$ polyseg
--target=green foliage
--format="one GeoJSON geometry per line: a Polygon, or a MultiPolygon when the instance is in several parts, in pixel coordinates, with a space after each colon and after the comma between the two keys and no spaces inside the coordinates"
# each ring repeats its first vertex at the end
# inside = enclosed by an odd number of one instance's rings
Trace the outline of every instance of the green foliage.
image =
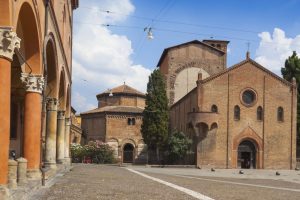
{"type": "Polygon", "coordinates": [[[298,84],[300,80],[300,60],[297,55],[296,51],[294,51],[291,57],[290,55],[287,60],[286,58],[285,65],[285,67],[280,69],[283,76],[283,78],[291,82],[293,78],[295,78],[298,84]]]}
{"type": "Polygon", "coordinates": [[[286,59],[284,68],[281,68],[281,72],[283,76],[283,78],[291,82],[294,77],[295,79],[298,87],[297,102],[297,136],[299,147],[300,145],[300,85],[299,87],[300,79],[300,59],[297,55],[296,51],[293,51],[293,52],[292,56],[289,56],[288,59],[286,59]]]}
{"type": "Polygon", "coordinates": [[[147,85],[146,104],[145,109],[143,112],[143,123],[141,129],[142,134],[145,142],[150,149],[157,149],[161,148],[166,145],[168,137],[168,118],[169,120],[168,111],[168,101],[165,89],[165,85],[164,78],[159,69],[155,69],[149,77],[149,81],[147,85]]]}
{"type": "Polygon", "coordinates": [[[75,162],[83,162],[83,159],[88,157],[91,159],[93,163],[100,163],[104,164],[109,163],[113,163],[115,162],[113,154],[113,151],[109,145],[104,143],[100,141],[91,141],[86,145],[82,146],[79,144],[71,144],[71,148],[72,161],[75,162]]]}
{"type": "Polygon", "coordinates": [[[191,140],[182,132],[175,130],[174,130],[171,136],[168,141],[168,145],[169,157],[171,162],[174,162],[180,159],[183,159],[184,157],[189,151],[192,144],[192,140],[191,140]]]}

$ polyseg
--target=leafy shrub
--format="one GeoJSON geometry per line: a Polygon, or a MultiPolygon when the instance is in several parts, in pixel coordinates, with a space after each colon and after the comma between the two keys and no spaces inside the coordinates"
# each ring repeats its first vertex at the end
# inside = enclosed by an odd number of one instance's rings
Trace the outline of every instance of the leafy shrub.
{"type": "Polygon", "coordinates": [[[91,141],[86,145],[82,146],[78,144],[72,144],[71,147],[72,161],[75,162],[83,162],[84,158],[89,158],[91,159],[93,163],[103,163],[101,164],[108,163],[113,163],[115,162],[114,158],[113,151],[109,145],[100,141],[91,141]]]}
{"type": "Polygon", "coordinates": [[[168,152],[169,162],[174,163],[179,160],[184,158],[185,155],[189,152],[192,142],[192,140],[188,139],[188,137],[182,132],[175,130],[174,131],[168,141],[168,152]]]}

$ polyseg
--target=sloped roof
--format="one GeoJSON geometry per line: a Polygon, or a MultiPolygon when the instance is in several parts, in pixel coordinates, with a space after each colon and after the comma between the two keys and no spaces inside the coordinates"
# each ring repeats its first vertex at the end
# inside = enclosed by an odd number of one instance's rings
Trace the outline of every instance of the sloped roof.
{"type": "Polygon", "coordinates": [[[222,74],[226,74],[231,71],[236,69],[249,62],[250,63],[254,65],[254,66],[268,74],[274,78],[280,81],[286,85],[291,86],[292,86],[292,83],[280,77],[274,73],[264,67],[255,61],[250,58],[248,58],[244,60],[222,71],[221,72],[211,76],[207,77],[207,78],[202,80],[201,83],[205,83],[210,81],[218,77],[224,75],[222,74]]]}
{"type": "Polygon", "coordinates": [[[144,109],[140,107],[132,106],[106,106],[104,107],[98,108],[85,112],[81,113],[81,115],[96,113],[106,113],[104,112],[111,113],[136,113],[138,114],[142,113],[144,109]]]}
{"type": "MultiPolygon", "coordinates": [[[[279,81],[288,86],[292,86],[293,84],[290,82],[280,77],[274,73],[264,67],[255,61],[250,58],[248,58],[244,60],[222,71],[218,73],[208,77],[205,79],[201,80],[201,83],[204,84],[213,80],[216,78],[226,74],[233,70],[237,69],[245,64],[249,62],[259,69],[268,74],[279,81]]],[[[171,108],[178,104],[180,102],[189,95],[196,90],[197,87],[196,87],[193,89],[188,93],[172,105],[171,104],[171,108]]]]}
{"type": "MultiPolygon", "coordinates": [[[[210,48],[218,52],[225,54],[226,52],[223,51],[204,42],[205,41],[213,41],[211,40],[205,40],[201,41],[197,40],[193,40],[191,41],[177,45],[169,47],[165,49],[164,50],[161,56],[157,65],[157,67],[159,67],[168,51],[171,49],[180,47],[185,45],[194,44],[200,44],[210,48]]],[[[222,41],[220,40],[215,40],[218,41],[222,41]]],[[[223,41],[226,42],[230,42],[228,41],[223,41]]]]}
{"type": "Polygon", "coordinates": [[[110,94],[110,93],[115,94],[127,94],[139,96],[145,97],[145,94],[129,86],[124,83],[124,84],[119,86],[112,89],[109,89],[104,92],[97,95],[96,95],[97,97],[106,96],[110,94]]]}

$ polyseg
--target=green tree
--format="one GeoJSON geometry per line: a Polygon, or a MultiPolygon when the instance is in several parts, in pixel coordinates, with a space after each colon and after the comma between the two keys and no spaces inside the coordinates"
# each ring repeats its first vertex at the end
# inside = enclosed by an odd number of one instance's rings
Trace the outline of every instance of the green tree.
{"type": "Polygon", "coordinates": [[[289,56],[287,60],[286,58],[285,65],[285,67],[280,69],[283,76],[283,78],[291,82],[293,78],[295,78],[298,84],[300,80],[300,60],[297,55],[296,51],[293,51],[293,52],[292,56],[289,56]]]}
{"type": "Polygon", "coordinates": [[[192,140],[191,140],[182,132],[175,130],[174,130],[168,141],[168,147],[169,155],[171,162],[175,162],[176,161],[184,158],[184,157],[188,152],[189,151],[192,144],[192,140]]]}
{"type": "Polygon", "coordinates": [[[283,78],[291,82],[294,77],[295,79],[298,87],[297,98],[297,148],[300,148],[300,94],[300,89],[299,85],[300,79],[300,60],[298,56],[297,55],[296,51],[293,51],[293,54],[286,59],[284,68],[281,68],[281,72],[283,76],[283,78]]]}
{"type": "Polygon", "coordinates": [[[155,69],[149,77],[149,80],[147,85],[146,104],[145,108],[143,112],[143,122],[141,127],[141,131],[145,142],[150,150],[156,150],[157,160],[159,162],[159,151],[166,145],[168,137],[168,122],[169,118],[168,107],[168,101],[166,93],[165,86],[164,78],[159,69],[155,69]]]}

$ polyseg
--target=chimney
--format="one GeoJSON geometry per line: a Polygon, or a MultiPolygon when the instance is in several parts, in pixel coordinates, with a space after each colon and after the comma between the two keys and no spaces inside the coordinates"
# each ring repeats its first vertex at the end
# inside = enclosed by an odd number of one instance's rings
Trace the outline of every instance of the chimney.
{"type": "Polygon", "coordinates": [[[200,71],[198,74],[198,81],[201,81],[202,79],[202,73],[200,71]]]}
{"type": "Polygon", "coordinates": [[[249,60],[250,58],[250,52],[248,50],[246,54],[246,59],[249,60]]]}

